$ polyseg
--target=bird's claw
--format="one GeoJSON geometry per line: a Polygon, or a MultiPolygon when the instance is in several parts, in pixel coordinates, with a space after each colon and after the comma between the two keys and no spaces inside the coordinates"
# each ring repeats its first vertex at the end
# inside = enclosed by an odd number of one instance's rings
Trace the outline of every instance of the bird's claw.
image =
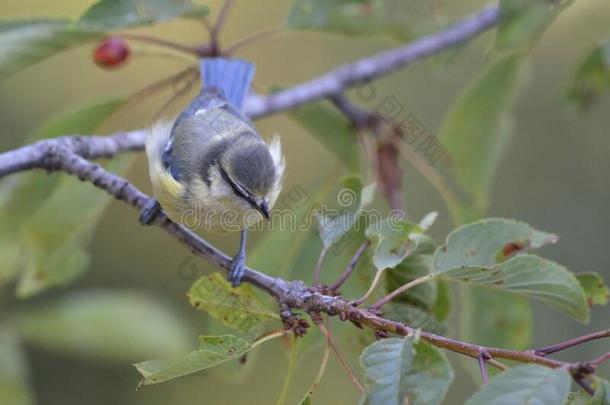
{"type": "Polygon", "coordinates": [[[232,287],[238,287],[241,283],[244,276],[245,264],[245,257],[242,255],[237,255],[233,260],[230,265],[228,276],[227,280],[231,283],[232,287]]]}

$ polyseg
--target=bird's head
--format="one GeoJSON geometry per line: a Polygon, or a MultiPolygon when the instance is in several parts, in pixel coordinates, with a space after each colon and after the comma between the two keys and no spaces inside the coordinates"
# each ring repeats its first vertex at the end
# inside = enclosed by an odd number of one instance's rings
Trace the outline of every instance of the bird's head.
{"type": "Polygon", "coordinates": [[[269,145],[265,144],[259,137],[242,136],[230,144],[222,155],[218,162],[218,169],[222,179],[229,187],[235,198],[239,199],[250,207],[261,213],[264,218],[270,219],[270,210],[273,206],[281,189],[284,166],[284,160],[281,154],[279,138],[275,137],[269,145]]]}

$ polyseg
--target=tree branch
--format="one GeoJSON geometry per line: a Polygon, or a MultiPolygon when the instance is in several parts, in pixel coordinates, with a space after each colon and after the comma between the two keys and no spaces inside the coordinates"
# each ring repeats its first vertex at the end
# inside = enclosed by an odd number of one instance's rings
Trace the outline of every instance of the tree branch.
{"type": "Polygon", "coordinates": [[[44,160],[53,154],[55,150],[63,150],[68,151],[87,159],[108,158],[112,157],[118,153],[125,152],[139,151],[143,150],[147,131],[141,130],[124,132],[109,136],[67,136],[39,141],[11,151],[0,153],[0,177],[17,172],[37,168],[42,168],[53,170],[44,160]]]}
{"type": "Polygon", "coordinates": [[[497,24],[499,17],[499,12],[497,6],[491,6],[463,19],[450,27],[436,33],[417,39],[402,47],[397,48],[351,63],[340,66],[317,78],[282,91],[266,96],[251,96],[246,100],[245,111],[252,119],[289,109],[305,103],[317,100],[341,93],[345,88],[382,76],[404,67],[411,63],[467,41],[497,24]]]}

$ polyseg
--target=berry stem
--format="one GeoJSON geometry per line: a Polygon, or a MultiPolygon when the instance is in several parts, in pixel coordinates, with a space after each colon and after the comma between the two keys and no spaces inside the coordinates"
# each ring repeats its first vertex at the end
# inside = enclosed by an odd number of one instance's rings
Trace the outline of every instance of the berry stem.
{"type": "Polygon", "coordinates": [[[120,37],[124,39],[129,40],[147,43],[176,50],[187,53],[192,55],[199,56],[199,53],[196,47],[186,45],[172,41],[161,38],[148,36],[149,35],[135,34],[130,34],[121,34],[120,37]]]}

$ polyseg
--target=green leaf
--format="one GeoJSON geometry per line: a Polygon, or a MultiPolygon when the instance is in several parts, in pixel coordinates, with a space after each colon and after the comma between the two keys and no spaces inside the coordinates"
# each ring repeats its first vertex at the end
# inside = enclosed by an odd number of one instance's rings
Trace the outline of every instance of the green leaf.
{"type": "MultiPolygon", "coordinates": [[[[463,339],[477,344],[508,348],[515,350],[524,350],[530,346],[532,336],[533,316],[530,304],[527,298],[504,292],[497,289],[490,289],[473,286],[464,291],[460,312],[461,316],[461,335],[463,339]]],[[[479,371],[476,367],[476,375],[479,379],[479,371]]],[[[468,360],[468,364],[473,363],[468,360]]]]}
{"type": "MultiPolygon", "coordinates": [[[[216,378],[228,383],[237,384],[247,381],[256,371],[260,369],[259,362],[265,358],[264,353],[255,350],[247,352],[236,361],[226,362],[207,371],[216,378]]],[[[233,333],[232,329],[217,322],[211,322],[206,325],[206,334],[215,336],[233,333]]]]}
{"type": "Polygon", "coordinates": [[[571,383],[571,377],[567,371],[548,368],[543,366],[535,365],[519,365],[504,372],[493,378],[467,401],[465,405],[517,405],[521,404],[554,405],[563,404],[568,395],[571,383]]]}
{"type": "MultiPolygon", "coordinates": [[[[323,0],[294,0],[286,22],[287,28],[298,29],[319,30],[355,36],[384,35],[401,42],[413,39],[414,35],[413,24],[409,20],[409,14],[413,14],[413,2],[407,7],[399,5],[393,1],[349,0],[327,1],[323,0]]],[[[421,22],[422,16],[419,12],[420,21],[413,18],[414,22],[421,22]]]]}
{"type": "Polygon", "coordinates": [[[510,118],[509,113],[519,82],[522,60],[519,56],[513,55],[496,60],[484,72],[481,77],[475,80],[453,105],[447,115],[440,130],[439,137],[451,158],[451,165],[445,174],[451,179],[447,182],[455,189],[456,198],[447,201],[457,223],[467,223],[485,213],[489,203],[489,192],[492,185],[496,170],[506,150],[510,137],[510,118]]]}
{"type": "MultiPolygon", "coordinates": [[[[388,287],[387,290],[392,291],[418,278],[425,276],[430,273],[432,261],[432,255],[413,255],[413,254],[389,271],[386,277],[388,287]]],[[[415,305],[429,310],[435,302],[437,297],[437,285],[433,282],[418,285],[408,290],[395,299],[415,305]]]]}
{"type": "Polygon", "coordinates": [[[442,322],[438,320],[429,312],[417,306],[407,303],[393,300],[384,306],[384,316],[390,319],[407,324],[413,328],[419,329],[439,335],[444,335],[447,331],[447,327],[442,322]]]}
{"type": "Polygon", "coordinates": [[[29,380],[27,360],[17,336],[12,330],[5,326],[0,327],[0,404],[21,405],[33,405],[35,402],[34,394],[28,380],[29,380]]]}
{"type": "MultiPolygon", "coordinates": [[[[438,250],[435,256],[435,271],[466,265],[477,266],[492,266],[521,251],[538,248],[557,241],[557,236],[536,230],[524,223],[503,219],[491,218],[460,227],[449,234],[445,247],[438,250]]],[[[525,298],[502,292],[499,288],[491,289],[473,286],[463,293],[461,317],[462,324],[461,332],[464,339],[478,343],[524,350],[529,344],[532,332],[532,315],[529,303],[525,298]]]]}
{"type": "MultiPolygon", "coordinates": [[[[447,285],[442,279],[421,284],[411,288],[388,303],[385,307],[384,314],[391,319],[405,323],[416,328],[442,335],[446,332],[446,327],[442,322],[446,317],[449,309],[447,285]]],[[[415,234],[416,247],[410,255],[394,268],[389,269],[386,277],[387,285],[387,291],[392,291],[407,283],[430,273],[432,262],[432,254],[435,250],[435,245],[431,238],[422,234],[415,234]]]]}
{"type": "Polygon", "coordinates": [[[23,173],[10,177],[0,180],[0,193],[3,197],[0,201],[0,285],[8,282],[15,278],[23,269],[22,259],[29,250],[28,246],[24,246],[19,235],[23,223],[35,213],[55,187],[59,179],[60,174],[53,174],[46,176],[42,173],[23,173]]]}
{"type": "Polygon", "coordinates": [[[504,261],[512,255],[531,249],[537,249],[552,243],[556,243],[558,239],[556,235],[536,230],[526,223],[498,218],[488,218],[457,228],[448,235],[445,246],[438,248],[435,253],[433,267],[435,273],[442,273],[450,269],[463,266],[492,266],[504,261]]]}
{"type": "Polygon", "coordinates": [[[610,405],[610,383],[607,381],[594,376],[595,380],[593,385],[591,386],[596,390],[593,396],[580,388],[576,393],[572,393],[565,405],[610,405]]]}
{"type": "MultiPolygon", "coordinates": [[[[90,185],[85,185],[74,177],[62,176],[49,194],[40,200],[40,206],[21,224],[20,231],[21,248],[29,253],[24,252],[20,263],[23,267],[22,274],[17,289],[18,296],[29,297],[50,287],[64,285],[77,277],[88,267],[89,259],[86,247],[105,208],[111,200],[105,192],[90,185]]],[[[43,135],[56,134],[91,133],[109,116],[126,102],[124,96],[101,101],[58,116],[37,133],[43,135]]],[[[115,157],[105,165],[106,169],[119,175],[125,174],[135,157],[125,155],[115,157]]]]}
{"type": "Polygon", "coordinates": [[[302,127],[325,148],[343,163],[350,172],[358,172],[360,161],[356,133],[348,120],[325,103],[321,102],[317,103],[307,104],[301,107],[294,109],[287,113],[288,117],[295,121],[298,125],[302,127]]]}
{"type": "Polygon", "coordinates": [[[184,17],[200,17],[205,15],[209,12],[206,6],[194,6],[191,0],[100,0],[90,7],[81,17],[79,21],[80,25],[99,27],[105,29],[112,29],[125,28],[148,24],[183,16],[184,17]]]}
{"type": "Polygon", "coordinates": [[[380,271],[395,267],[399,264],[415,251],[418,243],[417,235],[421,233],[421,228],[417,225],[401,219],[393,217],[390,217],[373,223],[366,229],[365,233],[368,239],[374,243],[373,263],[379,272],[380,271]]]}
{"type": "Polygon", "coordinates": [[[449,234],[446,245],[436,250],[433,262],[433,272],[449,279],[482,286],[500,291],[507,291],[538,299],[560,309],[579,320],[587,322],[589,315],[584,296],[584,292],[573,274],[563,267],[550,261],[531,255],[520,255],[510,258],[515,254],[525,250],[538,248],[557,241],[557,236],[548,233],[537,231],[525,223],[495,218],[491,218],[460,227],[449,234]]]}
{"type": "Polygon", "coordinates": [[[417,405],[432,405],[441,403],[454,376],[449,363],[442,352],[424,342],[417,342],[413,335],[403,339],[395,338],[388,338],[373,343],[364,350],[360,358],[361,365],[365,372],[367,389],[362,404],[402,405],[406,403],[417,405]]]}
{"type": "MultiPolygon", "coordinates": [[[[413,234],[413,239],[416,244],[415,249],[399,264],[388,272],[386,277],[387,285],[387,290],[391,291],[415,279],[426,275],[430,273],[432,262],[432,254],[434,253],[436,246],[433,240],[425,234],[413,234]]],[[[437,284],[433,282],[429,283],[424,283],[414,287],[397,297],[398,300],[422,307],[427,310],[431,309],[437,298],[437,284]]]]}
{"type": "Polygon", "coordinates": [[[587,298],[587,303],[590,308],[593,306],[602,306],[607,304],[610,297],[610,290],[604,283],[604,281],[599,274],[592,272],[588,272],[584,273],[577,273],[576,277],[584,290],[587,298]]]}
{"type": "Polygon", "coordinates": [[[442,279],[436,280],[437,290],[437,296],[435,301],[432,307],[432,312],[435,318],[441,322],[446,320],[449,314],[450,310],[450,302],[451,298],[448,284],[442,279]]]}
{"type": "Polygon", "coordinates": [[[19,71],[24,68],[62,51],[82,44],[93,39],[102,37],[103,33],[86,27],[71,26],[69,20],[55,19],[24,20],[0,21],[0,60],[0,80],[19,71]]]}
{"type": "Polygon", "coordinates": [[[186,375],[212,367],[240,357],[254,347],[248,341],[231,335],[222,335],[220,336],[199,336],[200,345],[198,350],[194,351],[179,359],[170,361],[166,360],[152,360],[134,364],[140,374],[144,377],[139,385],[147,385],[159,383],[178,377],[186,375]]]}
{"type": "Polygon", "coordinates": [[[209,276],[202,277],[193,284],[188,294],[191,304],[198,309],[205,311],[213,318],[227,326],[241,332],[253,334],[261,330],[265,322],[274,319],[279,319],[278,315],[258,297],[253,287],[248,284],[244,284],[234,289],[223,275],[217,272],[209,276]]]}
{"type": "Polygon", "coordinates": [[[110,31],[144,25],[177,17],[199,17],[207,14],[208,9],[204,6],[195,6],[188,0],[100,0],[86,11],[79,21],[75,22],[65,19],[36,19],[0,20],[0,80],[23,69],[65,50],[102,38],[110,31]]]}
{"type": "Polygon", "coordinates": [[[156,356],[177,356],[187,351],[190,345],[190,329],[183,319],[156,298],[134,292],[97,290],[70,294],[41,306],[20,312],[12,320],[15,326],[26,342],[47,350],[75,355],[106,362],[121,362],[156,356]]]}
{"type": "Polygon", "coordinates": [[[556,17],[561,12],[572,2],[570,1],[526,0],[501,0],[499,6],[500,18],[500,22],[497,29],[496,42],[496,49],[502,50],[509,49],[514,49],[518,50],[530,48],[535,40],[543,33],[546,28],[556,17]]]}
{"type": "Polygon", "coordinates": [[[610,405],[610,383],[606,380],[599,378],[595,378],[596,381],[594,387],[596,391],[589,405],[610,405]]]}
{"type": "Polygon", "coordinates": [[[92,101],[83,103],[75,107],[64,110],[47,120],[28,137],[26,143],[31,143],[36,140],[44,139],[73,134],[85,134],[95,132],[106,120],[110,116],[126,103],[128,97],[121,95],[114,96],[105,96],[92,101]]]}
{"type": "Polygon", "coordinates": [[[342,179],[343,187],[338,193],[337,200],[340,207],[333,215],[328,215],[325,211],[317,215],[319,227],[319,231],[323,244],[324,249],[327,249],[336,243],[356,224],[357,220],[363,209],[371,203],[374,197],[375,185],[371,184],[363,187],[360,178],[355,176],[352,176],[342,179]]]}
{"type": "Polygon", "coordinates": [[[598,46],[588,53],[584,59],[580,62],[574,75],[568,87],[567,100],[576,104],[579,107],[584,110],[588,109],[602,94],[610,92],[610,41],[605,44],[598,46]]]}
{"type": "MultiPolygon", "coordinates": [[[[24,274],[18,289],[21,296],[29,296],[50,286],[63,284],[84,270],[89,258],[84,250],[96,221],[103,208],[110,200],[104,193],[63,174],[24,173],[19,176],[3,179],[0,183],[0,193],[3,197],[0,201],[0,241],[8,241],[0,244],[0,255],[3,265],[0,271],[0,282],[9,280],[20,274],[24,274]]],[[[27,138],[27,142],[69,134],[93,133],[105,119],[125,103],[125,97],[114,97],[101,100],[83,107],[61,113],[44,124],[27,138]]],[[[125,171],[131,158],[118,156],[107,167],[120,173],[125,171]]]]}
{"type": "Polygon", "coordinates": [[[460,227],[449,234],[446,245],[438,249],[434,255],[432,272],[447,279],[515,293],[540,300],[565,312],[581,321],[588,321],[589,313],[585,300],[584,292],[574,275],[565,268],[551,261],[532,255],[521,254],[514,255],[527,249],[537,248],[556,241],[557,236],[538,231],[523,223],[500,219],[488,219],[460,227]]]}
{"type": "Polygon", "coordinates": [[[467,265],[450,269],[439,274],[446,279],[514,293],[536,299],[563,311],[567,314],[583,322],[589,322],[589,310],[586,304],[585,293],[574,275],[564,267],[552,261],[528,254],[521,254],[500,264],[487,267],[467,265]]]}

